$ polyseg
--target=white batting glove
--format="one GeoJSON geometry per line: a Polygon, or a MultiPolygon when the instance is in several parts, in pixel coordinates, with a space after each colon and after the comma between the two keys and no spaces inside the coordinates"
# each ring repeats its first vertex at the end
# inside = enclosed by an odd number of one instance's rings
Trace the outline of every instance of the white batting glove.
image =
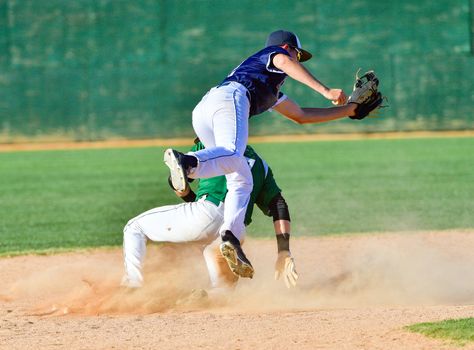
{"type": "Polygon", "coordinates": [[[294,260],[291,256],[291,253],[288,251],[282,251],[278,253],[277,260],[275,264],[275,280],[278,280],[282,275],[284,280],[286,287],[289,288],[296,286],[297,278],[298,280],[298,275],[295,269],[295,265],[294,260]]]}

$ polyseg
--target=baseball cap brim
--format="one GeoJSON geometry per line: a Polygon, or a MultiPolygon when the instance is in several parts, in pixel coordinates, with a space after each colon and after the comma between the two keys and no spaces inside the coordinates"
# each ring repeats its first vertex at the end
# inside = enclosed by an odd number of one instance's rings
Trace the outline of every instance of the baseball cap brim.
{"type": "Polygon", "coordinates": [[[312,54],[309,52],[303,49],[299,48],[300,52],[301,50],[301,55],[300,62],[304,62],[307,61],[312,58],[312,54]]]}

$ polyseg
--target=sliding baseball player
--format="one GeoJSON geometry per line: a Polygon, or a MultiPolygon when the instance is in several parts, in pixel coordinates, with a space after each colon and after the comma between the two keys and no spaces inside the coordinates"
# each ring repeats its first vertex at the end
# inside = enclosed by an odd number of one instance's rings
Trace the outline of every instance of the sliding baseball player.
{"type": "MultiPolygon", "coordinates": [[[[234,288],[238,280],[239,260],[234,257],[223,257],[220,250],[221,240],[219,231],[224,219],[224,202],[227,192],[227,185],[225,175],[212,178],[201,179],[195,193],[188,185],[183,191],[177,191],[170,180],[169,182],[176,194],[183,199],[185,203],[154,208],[139,215],[129,221],[124,228],[123,249],[124,256],[125,274],[122,280],[122,286],[133,288],[141,287],[144,282],[142,271],[145,256],[147,240],[158,242],[203,242],[205,246],[203,252],[209,275],[211,287],[214,292],[228,291],[234,288]]],[[[290,234],[290,216],[287,204],[273,177],[272,171],[265,162],[251,147],[247,146],[244,155],[253,178],[253,188],[245,216],[245,225],[250,224],[253,210],[255,204],[263,211],[265,215],[273,217],[278,250],[278,254],[275,266],[275,279],[282,277],[287,287],[295,286],[298,276],[289,248],[290,234]]],[[[200,150],[205,147],[197,141],[192,151],[200,150]]]]}

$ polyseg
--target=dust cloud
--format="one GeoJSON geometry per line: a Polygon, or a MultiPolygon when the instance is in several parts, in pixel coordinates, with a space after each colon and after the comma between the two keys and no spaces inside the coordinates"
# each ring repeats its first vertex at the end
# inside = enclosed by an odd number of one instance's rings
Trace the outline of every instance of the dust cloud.
{"type": "Polygon", "coordinates": [[[209,283],[200,245],[149,245],[146,259],[144,287],[134,292],[118,287],[123,270],[121,249],[63,254],[51,256],[32,256],[0,260],[1,271],[11,271],[7,274],[0,272],[0,277],[6,284],[1,300],[24,300],[28,313],[41,316],[76,314],[86,315],[121,314],[144,314],[177,311],[202,311],[244,313],[366,307],[416,305],[457,305],[474,303],[474,233],[463,231],[444,231],[439,232],[363,235],[347,235],[339,237],[305,238],[293,239],[291,246],[300,278],[296,289],[287,290],[282,281],[273,280],[273,265],[276,258],[276,243],[271,240],[246,240],[245,249],[256,270],[254,280],[240,280],[235,291],[224,298],[205,298],[185,302],[193,290],[206,289],[209,283]]]}

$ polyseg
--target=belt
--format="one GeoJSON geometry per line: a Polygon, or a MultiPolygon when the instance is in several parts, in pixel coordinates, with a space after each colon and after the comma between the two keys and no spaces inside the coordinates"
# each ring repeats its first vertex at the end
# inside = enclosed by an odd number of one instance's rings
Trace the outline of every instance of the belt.
{"type": "MultiPolygon", "coordinates": [[[[229,85],[235,81],[227,81],[225,82],[224,82],[216,86],[216,88],[217,88],[229,85]]],[[[247,88],[246,91],[246,97],[247,97],[249,101],[251,101],[251,97],[250,93],[247,88]]],[[[243,86],[242,83],[241,85],[243,86]]]]}
{"type": "Polygon", "coordinates": [[[201,198],[212,203],[217,206],[219,206],[222,201],[215,197],[211,195],[207,194],[202,197],[201,198]]]}

